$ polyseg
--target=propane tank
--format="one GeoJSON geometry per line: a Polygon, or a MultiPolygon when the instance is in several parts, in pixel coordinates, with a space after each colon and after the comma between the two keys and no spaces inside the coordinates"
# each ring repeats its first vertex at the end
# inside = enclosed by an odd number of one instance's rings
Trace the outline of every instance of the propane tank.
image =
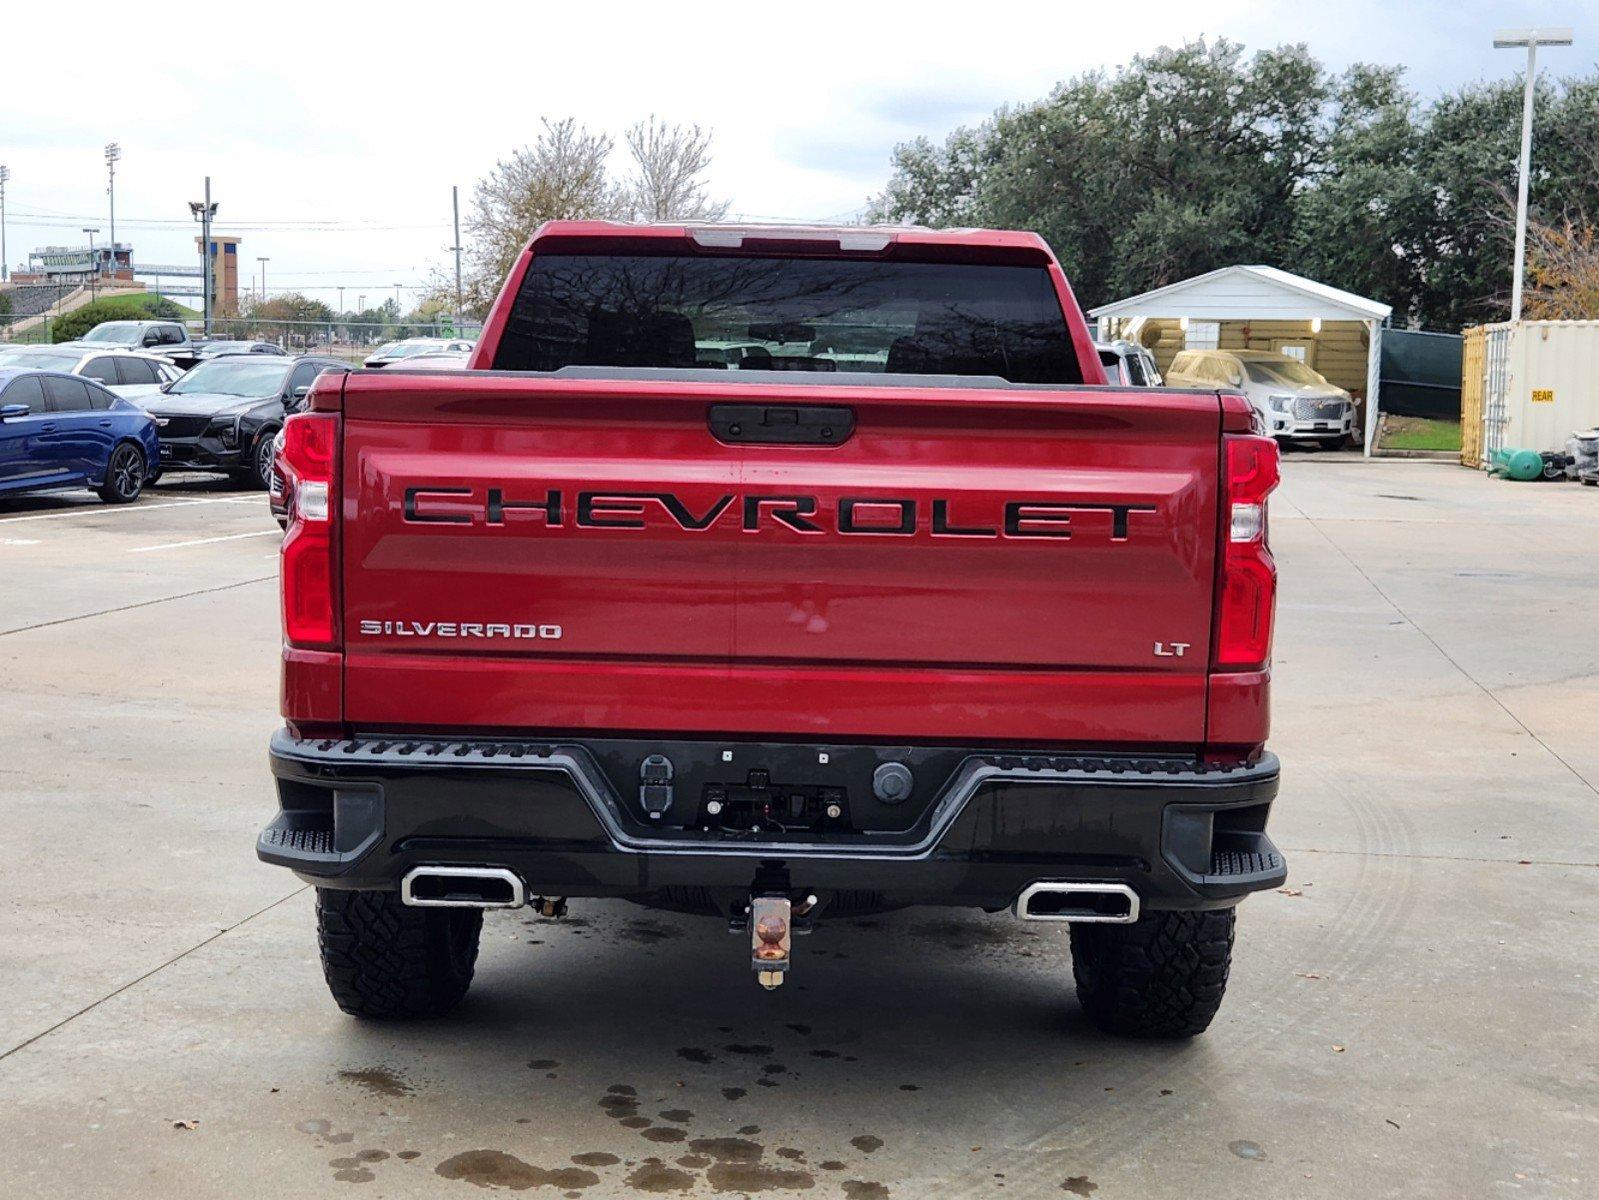
{"type": "Polygon", "coordinates": [[[1493,452],[1489,473],[1518,481],[1537,480],[1543,476],[1545,465],[1543,457],[1538,451],[1524,448],[1503,448],[1493,452]]]}

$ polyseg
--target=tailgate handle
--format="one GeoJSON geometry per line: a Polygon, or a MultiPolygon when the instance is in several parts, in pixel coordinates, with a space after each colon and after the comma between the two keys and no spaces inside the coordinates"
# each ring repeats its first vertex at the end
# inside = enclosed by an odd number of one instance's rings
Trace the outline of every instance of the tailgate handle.
{"type": "Polygon", "coordinates": [[[796,406],[741,404],[711,405],[708,421],[710,430],[717,439],[726,443],[749,444],[799,444],[832,445],[842,444],[853,434],[855,417],[852,409],[838,406],[796,406]]]}

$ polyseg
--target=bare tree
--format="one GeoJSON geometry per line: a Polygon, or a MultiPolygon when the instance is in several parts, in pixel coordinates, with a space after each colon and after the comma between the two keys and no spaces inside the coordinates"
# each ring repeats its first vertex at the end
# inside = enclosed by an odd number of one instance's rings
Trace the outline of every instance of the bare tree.
{"type": "Polygon", "coordinates": [[[569,118],[559,121],[542,120],[543,129],[532,145],[521,147],[497,163],[489,175],[477,182],[467,223],[471,268],[465,288],[469,310],[485,312],[532,232],[544,221],[558,219],[602,219],[626,215],[624,199],[607,178],[607,163],[615,144],[608,134],[591,132],[569,118]]]}
{"type": "Polygon", "coordinates": [[[1561,320],[1599,319],[1599,229],[1579,212],[1552,223],[1528,220],[1528,273],[1525,312],[1530,319],[1561,320]]]}
{"type": "Polygon", "coordinates": [[[703,177],[710,165],[711,133],[697,125],[672,125],[651,115],[647,120],[629,127],[624,138],[634,161],[634,176],[625,187],[627,209],[632,219],[644,221],[690,220],[695,221],[719,221],[727,214],[729,203],[710,200],[703,177]]]}

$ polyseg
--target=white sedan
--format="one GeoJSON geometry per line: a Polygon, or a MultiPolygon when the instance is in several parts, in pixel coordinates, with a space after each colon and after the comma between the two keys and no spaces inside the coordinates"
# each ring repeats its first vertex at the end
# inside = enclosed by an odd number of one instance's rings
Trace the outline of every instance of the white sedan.
{"type": "Polygon", "coordinates": [[[138,351],[97,347],[89,349],[80,343],[62,343],[53,345],[0,345],[0,367],[21,367],[72,374],[98,382],[119,396],[137,403],[144,397],[157,393],[164,386],[182,375],[183,371],[164,357],[138,351]]]}

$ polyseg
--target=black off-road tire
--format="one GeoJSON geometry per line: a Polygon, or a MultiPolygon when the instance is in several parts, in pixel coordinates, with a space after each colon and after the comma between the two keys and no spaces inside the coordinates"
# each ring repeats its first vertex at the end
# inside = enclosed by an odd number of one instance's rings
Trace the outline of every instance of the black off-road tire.
{"type": "Polygon", "coordinates": [[[1077,994],[1086,1016],[1102,1030],[1118,1035],[1151,1038],[1187,1038],[1206,1030],[1222,1003],[1228,977],[1235,922],[1234,908],[1189,912],[1170,911],[1148,912],[1131,925],[1079,924],[1072,926],[1071,943],[1077,994]]]}
{"type": "Polygon", "coordinates": [[[343,1011],[362,1018],[409,1019],[443,1016],[459,1003],[471,983],[479,945],[483,914],[480,909],[412,907],[402,904],[398,893],[318,889],[317,894],[318,941],[324,974],[333,997],[343,1011]]]}

